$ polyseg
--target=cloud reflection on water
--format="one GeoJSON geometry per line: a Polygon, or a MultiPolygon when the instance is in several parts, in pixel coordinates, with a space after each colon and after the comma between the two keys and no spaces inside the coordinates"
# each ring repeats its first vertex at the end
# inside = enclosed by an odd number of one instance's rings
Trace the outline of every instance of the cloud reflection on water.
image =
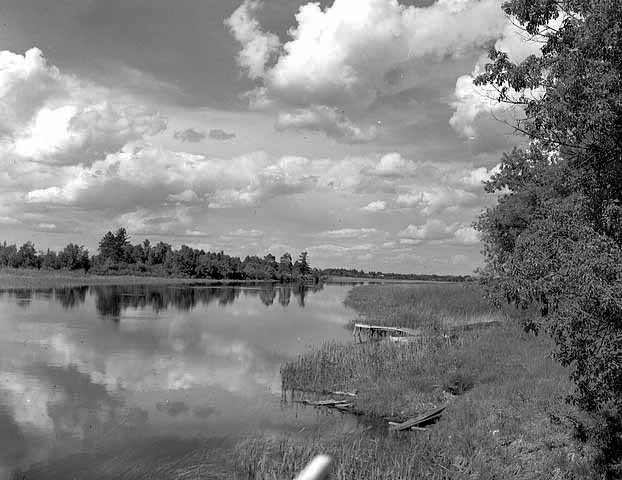
{"type": "Polygon", "coordinates": [[[280,391],[279,367],[284,359],[303,351],[306,345],[347,334],[343,326],[353,315],[341,304],[346,290],[338,286],[312,290],[310,297],[305,290],[277,287],[247,289],[238,287],[196,288],[131,286],[127,287],[99,287],[8,293],[0,297],[0,446],[11,443],[8,435],[17,441],[0,456],[0,469],[99,447],[104,444],[138,435],[180,433],[232,434],[243,428],[244,422],[277,424],[281,422],[274,395],[280,391]]]}

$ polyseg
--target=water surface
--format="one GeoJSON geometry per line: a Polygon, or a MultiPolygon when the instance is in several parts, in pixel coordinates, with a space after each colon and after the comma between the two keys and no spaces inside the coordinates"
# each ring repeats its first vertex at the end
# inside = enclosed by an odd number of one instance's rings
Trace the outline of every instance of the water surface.
{"type": "Polygon", "coordinates": [[[348,340],[351,334],[343,327],[356,314],[342,305],[349,286],[299,287],[261,285],[253,286],[192,287],[168,286],[105,286],[0,293],[0,478],[7,478],[18,469],[22,478],[95,478],[136,477],[150,469],[155,457],[179,457],[178,464],[186,467],[194,461],[189,452],[216,447],[226,448],[237,439],[251,432],[295,432],[308,425],[332,420],[312,412],[288,409],[281,406],[279,367],[283,361],[327,340],[348,340]]]}

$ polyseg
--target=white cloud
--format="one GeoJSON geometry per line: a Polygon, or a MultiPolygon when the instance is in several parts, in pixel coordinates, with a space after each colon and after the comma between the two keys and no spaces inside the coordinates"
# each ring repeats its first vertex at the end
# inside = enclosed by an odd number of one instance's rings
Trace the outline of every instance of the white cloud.
{"type": "Polygon", "coordinates": [[[390,71],[409,69],[414,60],[426,56],[435,56],[439,59],[449,55],[460,55],[499,37],[506,22],[498,0],[441,0],[427,7],[404,6],[396,0],[335,0],[331,6],[322,9],[319,3],[308,3],[301,6],[295,17],[296,21],[288,32],[290,38],[279,48],[279,39],[263,31],[253,15],[260,3],[246,0],[227,21],[235,36],[242,46],[238,61],[253,79],[259,79],[262,83],[250,96],[254,106],[276,106],[280,111],[278,125],[283,128],[320,130],[331,136],[347,141],[368,141],[376,137],[367,133],[362,136],[344,135],[341,125],[371,133],[378,124],[366,117],[365,112],[379,95],[393,92],[396,87],[386,80],[390,71]]]}
{"type": "Polygon", "coordinates": [[[329,238],[336,239],[346,239],[361,238],[368,237],[374,235],[381,235],[385,233],[375,228],[344,228],[344,229],[325,231],[318,234],[319,237],[329,238]]]}
{"type": "Polygon", "coordinates": [[[484,167],[480,167],[472,170],[468,172],[461,178],[461,182],[463,183],[466,188],[475,189],[481,189],[483,186],[483,182],[489,181],[491,177],[496,174],[500,172],[500,164],[497,164],[494,168],[488,169],[484,167]]]}
{"type": "Polygon", "coordinates": [[[194,203],[199,201],[199,198],[195,192],[191,189],[187,189],[182,192],[177,194],[172,194],[174,193],[169,194],[167,198],[172,201],[178,202],[189,203],[194,203]]]}
{"type": "Polygon", "coordinates": [[[360,127],[355,124],[335,107],[331,107],[323,105],[313,105],[307,108],[301,108],[290,111],[282,111],[278,114],[276,125],[277,130],[301,130],[318,131],[323,132],[332,137],[342,139],[347,142],[352,143],[368,142],[376,138],[378,131],[375,126],[364,127],[360,127]]]}
{"type": "Polygon", "coordinates": [[[40,50],[36,48],[32,48],[23,55],[15,54],[9,51],[0,51],[0,99],[2,99],[2,114],[0,118],[0,136],[11,133],[18,129],[23,128],[40,109],[53,97],[63,96],[66,92],[66,79],[61,76],[57,68],[48,66],[40,50]]]}
{"type": "Polygon", "coordinates": [[[475,229],[471,227],[462,227],[457,230],[454,234],[454,238],[457,243],[466,245],[470,245],[479,243],[480,241],[479,233],[475,229]]]}
{"type": "Polygon", "coordinates": [[[412,192],[398,195],[396,199],[397,204],[408,207],[418,207],[423,214],[430,215],[442,212],[448,209],[456,210],[465,207],[476,205],[482,201],[482,196],[475,193],[451,186],[436,185],[427,187],[427,189],[416,190],[412,192]]]}
{"type": "Polygon", "coordinates": [[[242,49],[238,55],[238,64],[246,70],[250,78],[254,79],[263,76],[265,72],[265,67],[271,56],[278,48],[280,44],[278,37],[273,34],[264,32],[261,28],[257,20],[253,17],[254,12],[261,7],[262,3],[257,0],[245,0],[243,4],[224,22],[231,30],[237,41],[241,43],[242,49]]]}
{"type": "Polygon", "coordinates": [[[369,212],[378,212],[383,211],[387,208],[387,203],[384,201],[377,200],[377,201],[370,202],[367,206],[363,207],[363,210],[369,212]]]}
{"type": "Polygon", "coordinates": [[[479,243],[479,235],[477,231],[471,227],[464,225],[459,222],[449,223],[441,219],[428,219],[424,224],[418,225],[409,224],[406,228],[399,232],[398,236],[402,237],[401,243],[417,245],[425,241],[459,244],[464,245],[473,245],[479,243]]]}
{"type": "Polygon", "coordinates": [[[239,228],[229,232],[229,235],[239,237],[245,237],[256,238],[264,236],[266,234],[262,231],[257,229],[249,229],[239,228]]]}
{"type": "Polygon", "coordinates": [[[48,223],[42,222],[44,223],[39,223],[35,225],[35,228],[41,230],[56,230],[57,227],[56,224],[52,223],[48,223]]]}
{"type": "Polygon", "coordinates": [[[424,225],[416,225],[410,224],[398,234],[401,237],[419,241],[428,240],[442,240],[453,234],[452,227],[441,220],[437,219],[429,219],[424,225]]]}
{"type": "Polygon", "coordinates": [[[142,139],[145,135],[154,135],[166,128],[166,121],[158,114],[131,102],[120,95],[61,73],[56,67],[48,65],[40,50],[32,47],[23,56],[7,51],[0,52],[0,104],[2,108],[0,119],[0,154],[6,158],[55,164],[67,164],[90,163],[120,149],[129,142],[142,139]]]}
{"type": "Polygon", "coordinates": [[[50,209],[57,205],[75,207],[84,212],[116,212],[121,222],[128,222],[135,230],[157,232],[195,230],[191,220],[210,208],[218,209],[256,207],[277,198],[302,195],[359,195],[364,198],[379,192],[393,196],[394,200],[374,200],[352,213],[389,211],[395,213],[394,207],[411,208],[418,222],[436,215],[454,223],[466,215],[472,219],[487,202],[480,180],[487,178],[494,171],[485,168],[469,169],[450,166],[441,168],[407,159],[397,154],[388,154],[381,157],[349,157],[338,160],[286,156],[272,157],[260,152],[225,159],[172,151],[142,143],[140,147],[130,146],[90,165],[49,166],[33,175],[25,174],[21,164],[7,165],[11,178],[19,176],[28,179],[24,185],[14,184],[13,188],[27,188],[7,203],[2,215],[16,219],[21,211],[44,204],[50,209]]]}
{"type": "MultiPolygon", "coordinates": [[[[498,101],[499,93],[496,87],[488,85],[477,86],[473,83],[477,76],[484,73],[486,64],[490,62],[488,55],[482,55],[478,60],[471,74],[457,78],[452,105],[455,110],[450,120],[450,125],[463,136],[469,138],[475,138],[479,135],[478,120],[483,117],[487,120],[494,116],[504,118],[520,107],[498,101]]],[[[507,53],[511,62],[519,63],[531,55],[541,55],[542,44],[534,39],[513,23],[508,22],[494,46],[497,50],[507,53]]],[[[539,90],[524,92],[527,96],[538,97],[543,93],[539,90]]],[[[514,97],[519,98],[520,94],[514,91],[514,97]]],[[[559,23],[559,20],[553,20],[553,26],[559,23]]]]}
{"type": "Polygon", "coordinates": [[[160,208],[156,211],[143,207],[139,207],[132,211],[121,214],[117,218],[117,224],[122,225],[130,232],[134,234],[151,235],[169,235],[184,232],[188,235],[193,236],[192,231],[193,222],[188,210],[188,208],[177,206],[172,208],[160,208]]]}

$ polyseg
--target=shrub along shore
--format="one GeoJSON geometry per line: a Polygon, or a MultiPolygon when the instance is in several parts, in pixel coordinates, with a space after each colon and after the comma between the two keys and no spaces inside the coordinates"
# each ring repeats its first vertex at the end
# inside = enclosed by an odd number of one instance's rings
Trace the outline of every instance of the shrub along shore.
{"type": "MultiPolygon", "coordinates": [[[[359,432],[341,432],[336,421],[334,429],[277,437],[271,436],[250,438],[237,446],[236,461],[242,472],[240,478],[290,478],[314,455],[325,451],[335,458],[334,479],[489,478],[598,478],[598,448],[580,441],[583,420],[579,411],[565,401],[573,388],[566,370],[551,358],[553,343],[548,337],[525,334],[516,322],[504,321],[501,325],[474,332],[468,332],[451,342],[430,340],[423,345],[386,342],[340,344],[329,342],[282,365],[283,390],[324,391],[357,391],[356,398],[349,398],[356,410],[365,414],[359,432]],[[386,431],[386,419],[403,420],[440,405],[448,405],[441,419],[425,431],[399,433],[386,431]],[[384,428],[370,428],[381,417],[384,428]]],[[[354,287],[345,303],[359,312],[361,319],[392,326],[435,328],[442,324],[470,323],[496,315],[499,320],[505,320],[505,314],[490,309],[475,286],[455,285],[392,286],[373,285],[354,287]]],[[[309,398],[308,393],[299,393],[298,397],[309,398]]]]}

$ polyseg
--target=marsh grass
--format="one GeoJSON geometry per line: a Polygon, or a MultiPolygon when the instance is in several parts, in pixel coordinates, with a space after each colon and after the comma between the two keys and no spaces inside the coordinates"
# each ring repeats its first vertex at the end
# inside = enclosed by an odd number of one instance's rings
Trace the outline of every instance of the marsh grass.
{"type": "Polygon", "coordinates": [[[518,328],[506,325],[471,334],[457,344],[432,346],[423,355],[415,346],[381,342],[343,345],[331,342],[284,365],[282,371],[284,388],[328,390],[341,389],[358,390],[355,407],[372,416],[402,420],[438,405],[448,404],[441,420],[425,432],[383,433],[362,429],[354,434],[327,431],[271,438],[255,437],[238,445],[235,456],[241,467],[240,478],[275,479],[290,478],[314,455],[322,452],[331,454],[335,459],[334,479],[387,479],[512,478],[529,479],[552,478],[593,478],[592,463],[595,453],[575,440],[571,430],[553,419],[576,414],[575,409],[564,401],[572,389],[565,370],[550,357],[552,345],[549,340],[526,335],[518,328]]]}
{"type": "Polygon", "coordinates": [[[455,326],[503,319],[505,315],[487,303],[479,286],[472,283],[462,283],[454,284],[447,283],[443,284],[395,285],[385,286],[373,285],[357,286],[350,291],[345,301],[346,305],[356,310],[364,320],[374,324],[410,328],[455,326]]]}
{"type": "Polygon", "coordinates": [[[506,325],[477,332],[469,333],[453,343],[437,342],[432,338],[426,343],[397,344],[392,342],[370,342],[359,344],[343,344],[329,342],[284,364],[281,369],[283,391],[358,391],[357,397],[353,400],[357,408],[372,416],[403,420],[441,403],[451,402],[455,397],[476,388],[483,388],[490,385],[500,385],[509,380],[514,382],[519,379],[538,378],[541,372],[551,373],[567,387],[566,374],[549,356],[552,345],[547,339],[529,337],[514,326],[506,325]]]}
{"type": "MultiPolygon", "coordinates": [[[[329,430],[278,437],[254,437],[239,444],[234,456],[239,467],[240,478],[271,479],[292,478],[314,454],[327,453],[335,458],[333,479],[465,479],[469,478],[512,479],[566,479],[597,478],[593,468],[596,451],[577,440],[570,424],[559,419],[576,418],[577,411],[565,401],[573,389],[566,370],[552,359],[553,342],[549,339],[524,333],[520,325],[504,322],[487,329],[465,333],[451,343],[431,335],[418,344],[398,344],[386,341],[344,344],[328,342],[284,364],[281,370],[283,390],[321,391],[356,390],[355,409],[375,418],[402,420],[442,404],[447,406],[442,418],[425,432],[379,433],[377,429],[348,433],[329,430]]],[[[372,285],[354,288],[346,302],[375,323],[421,328],[431,332],[436,322],[473,323],[474,319],[503,317],[487,305],[476,288],[459,285],[422,285],[402,287],[372,285]]]]}

